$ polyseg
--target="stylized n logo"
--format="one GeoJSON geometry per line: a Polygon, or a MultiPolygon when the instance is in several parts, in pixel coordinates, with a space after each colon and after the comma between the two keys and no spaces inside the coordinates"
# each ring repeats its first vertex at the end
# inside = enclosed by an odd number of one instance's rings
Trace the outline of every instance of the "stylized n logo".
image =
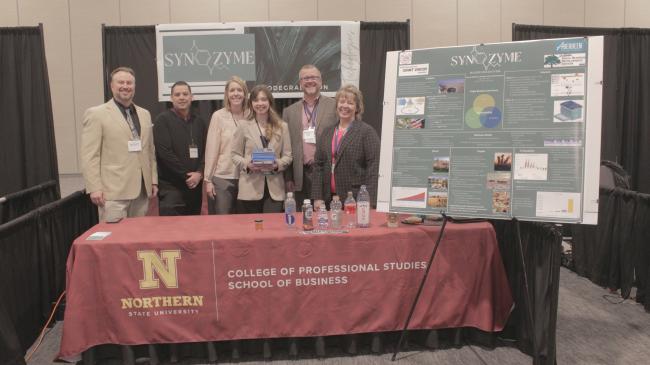
{"type": "Polygon", "coordinates": [[[176,261],[181,258],[181,254],[180,250],[166,250],[160,251],[160,256],[152,250],[137,251],[138,260],[142,261],[143,265],[144,279],[139,281],[139,285],[140,289],[148,289],[159,288],[159,279],[161,280],[166,288],[178,288],[177,264],[176,261]],[[158,279],[154,277],[154,272],[158,275],[158,279]]]}

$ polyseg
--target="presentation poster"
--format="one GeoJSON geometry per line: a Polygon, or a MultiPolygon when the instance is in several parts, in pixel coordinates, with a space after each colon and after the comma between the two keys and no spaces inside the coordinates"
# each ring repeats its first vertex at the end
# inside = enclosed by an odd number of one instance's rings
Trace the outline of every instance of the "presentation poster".
{"type": "Polygon", "coordinates": [[[444,213],[453,217],[469,217],[597,224],[601,121],[603,37],[590,37],[478,45],[390,52],[387,59],[378,206],[378,210],[422,214],[444,213]]]}
{"type": "Polygon", "coordinates": [[[298,72],[304,64],[316,64],[322,72],[323,94],[331,97],[344,83],[358,85],[359,75],[359,22],[313,22],[266,22],[187,24],[165,24],[156,26],[157,66],[160,101],[170,101],[170,88],[174,82],[182,80],[188,82],[192,87],[195,100],[222,100],[226,81],[233,75],[239,76],[250,85],[265,84],[271,88],[274,96],[280,98],[303,97],[299,87],[298,72]]]}

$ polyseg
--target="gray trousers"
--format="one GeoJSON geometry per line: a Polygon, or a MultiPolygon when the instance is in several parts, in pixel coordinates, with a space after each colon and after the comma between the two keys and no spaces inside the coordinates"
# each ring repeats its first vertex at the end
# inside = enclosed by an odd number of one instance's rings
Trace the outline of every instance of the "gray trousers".
{"type": "Polygon", "coordinates": [[[214,176],[211,179],[215,192],[215,199],[208,198],[208,210],[209,214],[214,215],[233,214],[238,213],[237,205],[238,185],[238,179],[225,179],[214,176]]]}

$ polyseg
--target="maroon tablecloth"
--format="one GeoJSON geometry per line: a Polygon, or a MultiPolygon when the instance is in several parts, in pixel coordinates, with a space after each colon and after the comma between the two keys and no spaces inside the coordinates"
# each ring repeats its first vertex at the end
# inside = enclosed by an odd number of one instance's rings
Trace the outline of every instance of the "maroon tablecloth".
{"type": "MultiPolygon", "coordinates": [[[[346,234],[306,234],[285,228],[282,214],[178,217],[146,217],[126,219],[117,224],[98,224],[74,242],[67,264],[67,301],[60,358],[72,358],[93,346],[106,343],[121,344],[170,343],[261,338],[320,336],[398,330],[404,323],[440,227],[405,226],[386,228],[384,214],[373,212],[372,228],[354,230],[346,234]],[[101,231],[112,233],[101,241],[86,240],[89,235],[101,231]],[[254,218],[263,218],[264,231],[255,231],[254,218]]],[[[411,324],[410,329],[473,327],[486,331],[502,330],[514,303],[499,253],[494,231],[489,223],[454,224],[449,222],[411,324]]]]}

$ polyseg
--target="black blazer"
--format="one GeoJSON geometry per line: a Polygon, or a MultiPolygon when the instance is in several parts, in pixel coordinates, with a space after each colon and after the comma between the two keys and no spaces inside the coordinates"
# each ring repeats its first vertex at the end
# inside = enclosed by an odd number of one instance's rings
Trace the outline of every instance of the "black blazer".
{"type": "MultiPolygon", "coordinates": [[[[352,191],[356,200],[361,185],[366,185],[369,192],[372,206],[376,207],[380,146],[380,140],[374,128],[362,121],[353,121],[342,139],[338,152],[335,169],[335,176],[336,192],[344,202],[348,191],[352,191]]],[[[326,129],[317,144],[315,155],[312,191],[312,199],[317,200],[321,199],[327,202],[331,200],[331,191],[330,182],[331,178],[332,140],[337,124],[326,129]]]]}

